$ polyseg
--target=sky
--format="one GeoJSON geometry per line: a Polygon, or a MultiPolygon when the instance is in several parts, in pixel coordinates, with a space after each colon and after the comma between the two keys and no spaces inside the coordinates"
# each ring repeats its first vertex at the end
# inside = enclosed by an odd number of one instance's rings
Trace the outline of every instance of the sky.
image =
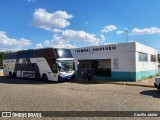
{"type": "Polygon", "coordinates": [[[10,51],[29,49],[52,47],[70,48],[92,46],[103,45],[107,44],[120,43],[135,41],[157,49],[160,53],[160,0],[0,0],[0,51],[12,50],[10,51]]]}

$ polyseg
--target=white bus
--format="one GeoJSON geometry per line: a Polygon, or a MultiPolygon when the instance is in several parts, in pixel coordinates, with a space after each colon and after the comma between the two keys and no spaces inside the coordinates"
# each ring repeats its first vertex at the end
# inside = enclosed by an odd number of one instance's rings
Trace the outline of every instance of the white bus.
{"type": "Polygon", "coordinates": [[[3,71],[5,76],[21,78],[29,78],[41,79],[45,81],[64,81],[69,79],[73,79],[75,76],[75,63],[71,53],[69,49],[53,48],[44,48],[40,49],[36,49],[26,50],[22,51],[5,53],[3,57],[3,71]]]}

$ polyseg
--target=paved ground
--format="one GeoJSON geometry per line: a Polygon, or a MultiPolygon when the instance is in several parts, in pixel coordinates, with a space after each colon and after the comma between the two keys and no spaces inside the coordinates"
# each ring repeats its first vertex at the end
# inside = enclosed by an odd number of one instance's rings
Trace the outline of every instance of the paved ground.
{"type": "Polygon", "coordinates": [[[134,86],[138,86],[149,87],[154,88],[155,77],[151,77],[153,78],[150,78],[143,80],[135,82],[113,82],[113,81],[109,83],[114,84],[118,84],[125,85],[134,86]]]}
{"type": "Polygon", "coordinates": [[[119,85],[104,83],[99,83],[95,84],[91,83],[84,83],[80,81],[76,81],[60,83],[44,82],[31,80],[17,79],[13,79],[0,76],[0,111],[159,111],[160,109],[160,105],[159,107],[160,102],[159,97],[160,99],[160,91],[156,90],[155,88],[135,86],[119,85]]]}

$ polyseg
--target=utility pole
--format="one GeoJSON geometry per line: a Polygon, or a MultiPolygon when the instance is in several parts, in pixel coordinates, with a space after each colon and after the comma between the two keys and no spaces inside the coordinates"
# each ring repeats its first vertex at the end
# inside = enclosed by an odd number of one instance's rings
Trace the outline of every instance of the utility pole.
{"type": "Polygon", "coordinates": [[[128,43],[128,29],[126,27],[124,30],[126,34],[126,39],[128,43]]]}
{"type": "Polygon", "coordinates": [[[86,41],[86,45],[88,44],[88,40],[87,42],[88,37],[86,36],[85,35],[86,41]]]}

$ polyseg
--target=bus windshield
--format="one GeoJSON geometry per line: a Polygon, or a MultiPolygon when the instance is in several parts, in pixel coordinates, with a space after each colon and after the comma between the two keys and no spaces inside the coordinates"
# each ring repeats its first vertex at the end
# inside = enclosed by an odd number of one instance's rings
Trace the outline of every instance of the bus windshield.
{"type": "Polygon", "coordinates": [[[59,60],[58,63],[58,68],[60,72],[74,71],[74,61],[72,60],[59,60]]]}

